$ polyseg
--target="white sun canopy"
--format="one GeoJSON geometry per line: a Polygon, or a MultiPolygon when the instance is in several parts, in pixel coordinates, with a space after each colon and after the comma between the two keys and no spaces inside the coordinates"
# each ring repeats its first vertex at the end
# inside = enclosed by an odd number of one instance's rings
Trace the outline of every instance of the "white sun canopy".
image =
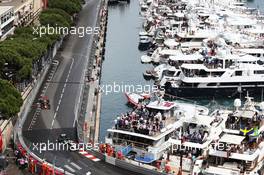
{"type": "Polygon", "coordinates": [[[179,45],[180,44],[173,39],[168,39],[164,41],[164,44],[169,47],[174,47],[179,45]]]}
{"type": "Polygon", "coordinates": [[[219,142],[228,143],[230,144],[241,145],[241,142],[246,138],[243,136],[229,134],[225,134],[220,138],[219,142]]]}
{"type": "Polygon", "coordinates": [[[214,121],[214,118],[209,116],[203,115],[197,115],[193,117],[186,117],[182,119],[183,122],[196,124],[199,125],[204,125],[210,127],[212,122],[214,121]]]}
{"type": "Polygon", "coordinates": [[[195,61],[203,58],[204,57],[200,54],[192,54],[188,55],[182,54],[181,55],[171,56],[169,58],[170,60],[175,61],[195,61]]]}
{"type": "Polygon", "coordinates": [[[166,49],[165,49],[159,52],[161,53],[159,54],[164,55],[177,55],[182,54],[180,50],[166,49]]]}

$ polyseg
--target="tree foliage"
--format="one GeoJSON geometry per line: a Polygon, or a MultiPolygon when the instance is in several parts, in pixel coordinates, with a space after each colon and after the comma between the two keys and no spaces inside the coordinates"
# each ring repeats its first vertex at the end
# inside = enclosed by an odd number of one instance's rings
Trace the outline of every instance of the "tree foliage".
{"type": "MultiPolygon", "coordinates": [[[[12,81],[20,82],[25,79],[29,79],[32,75],[32,67],[33,63],[38,62],[41,57],[46,53],[48,49],[61,36],[58,34],[46,34],[41,36],[33,30],[34,25],[29,27],[24,27],[16,28],[15,33],[4,41],[0,42],[0,114],[7,118],[11,117],[18,113],[23,102],[20,94],[12,84],[8,81],[2,79],[7,79],[6,70],[6,66],[8,66],[7,71],[12,73],[12,81]]],[[[84,0],[49,0],[49,9],[45,10],[40,14],[39,21],[42,26],[65,27],[70,27],[73,23],[73,19],[71,15],[78,13],[81,9],[81,3],[84,0]]]]}
{"type": "Polygon", "coordinates": [[[80,11],[82,7],[81,6],[81,1],[79,0],[62,0],[64,1],[60,0],[50,0],[49,3],[49,7],[52,8],[56,8],[61,9],[68,13],[68,14],[72,15],[79,12],[80,11]]]}
{"type": "Polygon", "coordinates": [[[41,13],[44,14],[58,14],[62,16],[66,20],[68,24],[72,25],[73,21],[72,22],[72,18],[68,13],[61,9],[55,8],[50,8],[45,10],[41,13]]]}
{"type": "Polygon", "coordinates": [[[31,75],[32,71],[32,64],[37,61],[47,52],[47,48],[57,39],[46,35],[40,38],[39,36],[33,34],[33,29],[27,28],[19,28],[15,30],[15,34],[4,41],[0,43],[0,66],[1,70],[0,77],[3,78],[7,78],[4,76],[5,72],[3,70],[5,63],[8,63],[8,67],[12,70],[14,76],[13,76],[12,80],[18,82],[24,79],[29,79],[31,75]]]}
{"type": "Polygon", "coordinates": [[[0,113],[3,117],[8,118],[9,118],[15,115],[20,111],[20,107],[22,106],[23,102],[22,98],[20,94],[15,88],[12,84],[5,80],[1,80],[0,78],[0,113]]]}
{"type": "Polygon", "coordinates": [[[68,22],[65,18],[65,17],[59,14],[53,13],[41,13],[40,16],[40,22],[42,26],[49,26],[47,25],[54,27],[70,27],[71,24],[69,23],[68,22]]]}

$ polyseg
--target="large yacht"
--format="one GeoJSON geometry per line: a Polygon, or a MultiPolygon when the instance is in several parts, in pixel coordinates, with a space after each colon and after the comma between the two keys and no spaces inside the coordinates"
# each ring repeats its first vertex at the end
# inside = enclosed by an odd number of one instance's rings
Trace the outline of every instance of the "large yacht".
{"type": "Polygon", "coordinates": [[[225,123],[225,128],[218,138],[216,138],[214,142],[211,143],[207,156],[196,160],[193,171],[193,174],[198,174],[199,172],[203,172],[203,174],[226,175],[250,175],[263,174],[264,166],[264,151],[263,132],[264,128],[263,123],[263,102],[259,105],[253,102],[251,98],[247,96],[247,100],[241,109],[241,101],[237,98],[234,103],[235,107],[235,111],[228,111],[228,116],[225,123]]]}
{"type": "Polygon", "coordinates": [[[263,95],[264,85],[264,66],[257,64],[259,59],[255,57],[248,55],[241,56],[235,55],[229,55],[222,58],[213,58],[209,60],[206,60],[204,64],[183,64],[181,67],[182,73],[180,78],[177,82],[173,84],[170,82],[165,83],[165,88],[166,92],[172,95],[183,97],[200,97],[204,96],[223,97],[236,97],[245,96],[248,91],[252,95],[261,97],[263,95]]]}
{"type": "Polygon", "coordinates": [[[175,133],[175,129],[181,127],[181,118],[189,118],[195,115],[208,115],[208,109],[204,107],[190,104],[186,103],[165,101],[163,100],[159,100],[157,101],[153,101],[144,107],[143,106],[120,116],[115,119],[115,124],[113,128],[107,130],[109,135],[105,138],[105,142],[110,145],[117,152],[121,152],[124,157],[129,158],[135,161],[150,164],[155,161],[159,160],[171,145],[169,140],[175,133]]]}
{"type": "Polygon", "coordinates": [[[195,160],[201,159],[207,155],[210,147],[215,138],[219,137],[225,127],[225,123],[227,118],[227,114],[225,111],[217,110],[209,115],[202,115],[198,114],[188,118],[181,118],[181,126],[177,128],[175,132],[175,136],[170,138],[169,141],[172,144],[169,157],[171,169],[179,169],[181,166],[181,170],[188,173],[192,172],[195,160]]]}

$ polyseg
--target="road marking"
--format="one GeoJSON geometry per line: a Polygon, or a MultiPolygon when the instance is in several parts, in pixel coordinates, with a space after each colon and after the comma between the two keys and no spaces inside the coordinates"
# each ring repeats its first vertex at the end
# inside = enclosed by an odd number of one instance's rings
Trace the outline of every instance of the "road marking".
{"type": "MultiPolygon", "coordinates": [[[[51,83],[47,83],[47,81],[51,81],[53,79],[55,71],[51,71],[48,75],[48,79],[45,83],[41,91],[41,96],[45,96],[47,90],[50,84],[51,83]]],[[[36,123],[37,118],[40,114],[41,111],[38,109],[37,109],[34,115],[28,128],[28,130],[32,130],[33,125],[36,123]]],[[[58,61],[56,62],[58,63],[58,61]]],[[[58,66],[58,64],[56,65],[58,66]]]]}
{"type": "Polygon", "coordinates": [[[74,173],[76,171],[68,165],[65,165],[63,166],[69,170],[74,173]]]}
{"type": "Polygon", "coordinates": [[[56,120],[53,119],[52,123],[52,127],[54,125],[54,121],[56,120]]]}
{"type": "Polygon", "coordinates": [[[65,88],[66,88],[69,77],[73,67],[74,59],[72,59],[72,63],[71,63],[69,71],[65,82],[64,86],[62,90],[62,93],[61,93],[59,101],[54,114],[53,119],[51,126],[51,130],[53,128],[54,122],[56,118],[58,110],[59,110],[62,99],[64,95],[65,88]]]}
{"type": "Polygon", "coordinates": [[[37,109],[33,116],[29,126],[28,129],[28,130],[32,130],[33,125],[36,123],[37,117],[38,117],[40,113],[39,109],[37,109]]]}
{"type": "Polygon", "coordinates": [[[79,170],[83,169],[82,168],[73,162],[70,163],[70,164],[79,170]]]}

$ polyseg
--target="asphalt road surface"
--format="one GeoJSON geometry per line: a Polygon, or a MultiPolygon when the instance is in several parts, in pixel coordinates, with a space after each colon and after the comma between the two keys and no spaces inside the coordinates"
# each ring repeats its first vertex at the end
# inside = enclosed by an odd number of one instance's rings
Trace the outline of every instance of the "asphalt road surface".
{"type": "MultiPolygon", "coordinates": [[[[66,133],[68,137],[74,140],[78,137],[76,137],[75,118],[76,104],[78,104],[80,97],[80,89],[82,85],[82,78],[84,74],[85,67],[88,60],[93,37],[92,35],[86,35],[82,37],[77,34],[75,35],[70,35],[68,39],[64,42],[62,51],[58,53],[55,59],[59,60],[59,65],[54,73],[50,82],[45,82],[38,96],[35,101],[39,98],[40,95],[45,95],[50,100],[51,110],[42,110],[37,114],[36,110],[33,108],[23,126],[22,132],[25,142],[32,151],[40,157],[53,164],[64,169],[64,170],[73,174],[84,175],[88,172],[91,172],[91,175],[134,175],[134,173],[109,165],[101,161],[93,161],[76,152],[64,151],[41,151],[35,148],[39,147],[41,143],[55,143],[61,133],[66,133]]],[[[90,27],[94,29],[96,22],[96,16],[98,13],[100,0],[88,0],[82,11],[79,13],[79,19],[76,25],[77,29],[81,27],[90,27]]]]}

